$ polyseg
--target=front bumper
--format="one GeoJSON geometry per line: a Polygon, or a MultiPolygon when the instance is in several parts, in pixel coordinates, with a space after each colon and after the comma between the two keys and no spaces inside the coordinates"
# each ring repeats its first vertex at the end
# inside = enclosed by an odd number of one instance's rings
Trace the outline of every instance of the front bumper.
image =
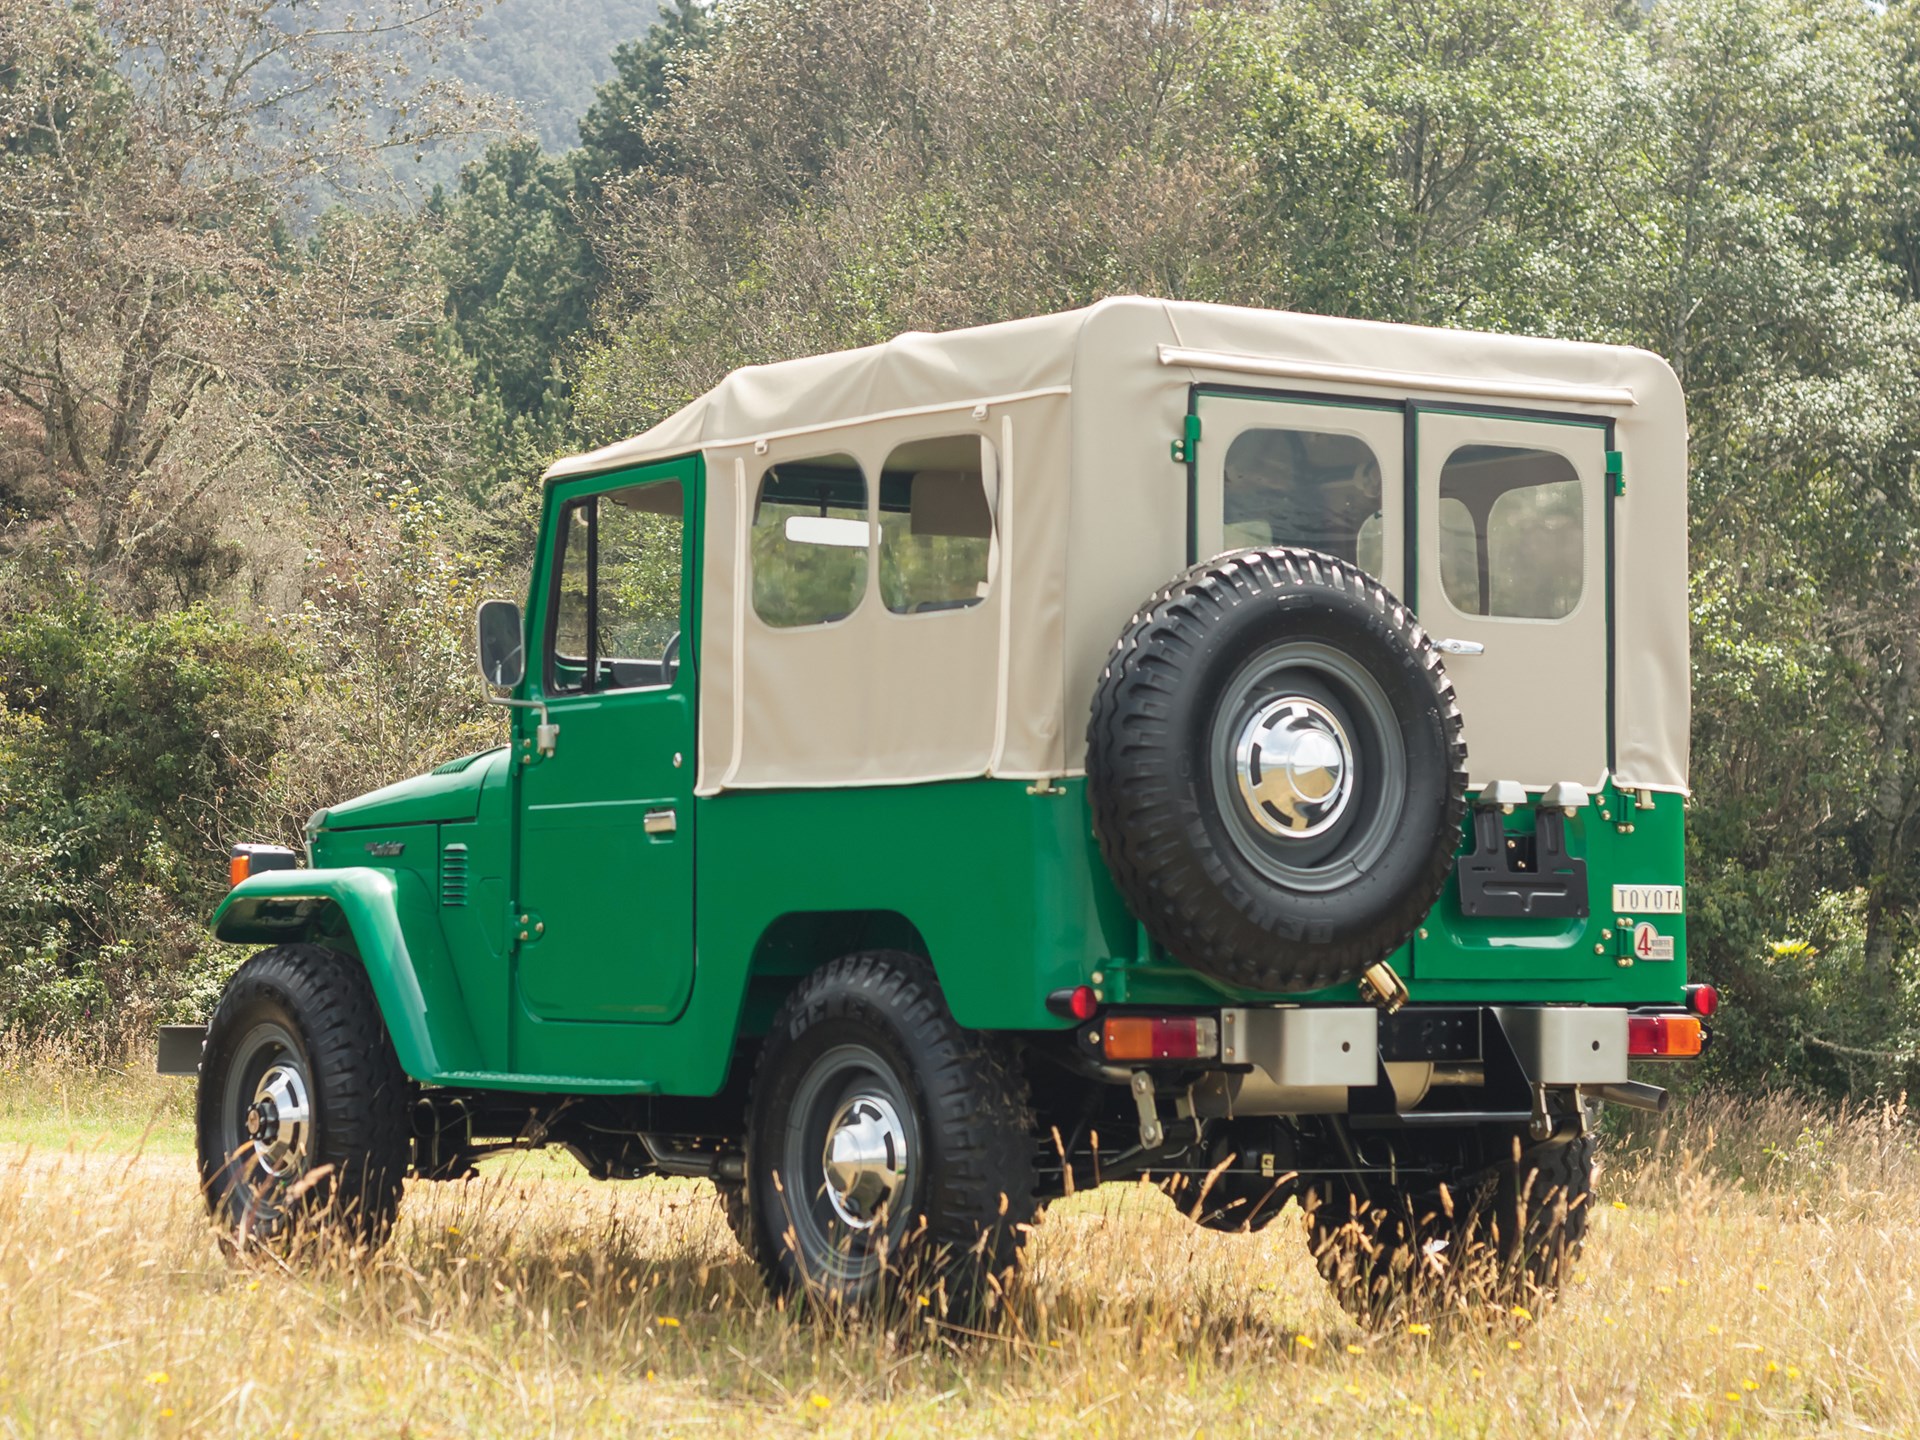
{"type": "Polygon", "coordinates": [[[172,1025],[159,1027],[158,1036],[157,1072],[164,1075],[198,1075],[208,1027],[202,1025],[172,1025]]]}

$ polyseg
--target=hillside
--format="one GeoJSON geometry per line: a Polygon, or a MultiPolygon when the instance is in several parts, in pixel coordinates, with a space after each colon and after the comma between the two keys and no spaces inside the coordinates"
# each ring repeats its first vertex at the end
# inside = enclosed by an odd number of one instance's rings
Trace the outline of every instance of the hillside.
{"type": "Polygon", "coordinates": [[[611,56],[617,45],[642,36],[658,16],[658,0],[502,0],[480,22],[486,38],[449,57],[449,66],[462,81],[516,101],[524,109],[527,127],[547,150],[563,150],[577,143],[576,124],[594,99],[594,89],[612,74],[611,56]]]}

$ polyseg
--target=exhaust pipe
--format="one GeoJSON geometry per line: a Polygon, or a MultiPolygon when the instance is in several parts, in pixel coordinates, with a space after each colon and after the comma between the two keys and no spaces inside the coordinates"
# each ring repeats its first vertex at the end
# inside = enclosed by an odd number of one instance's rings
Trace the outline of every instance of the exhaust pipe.
{"type": "Polygon", "coordinates": [[[1662,1088],[1639,1082],[1625,1081],[1580,1086],[1582,1093],[1607,1102],[1661,1115],[1667,1110],[1671,1097],[1670,1092],[1662,1088]]]}

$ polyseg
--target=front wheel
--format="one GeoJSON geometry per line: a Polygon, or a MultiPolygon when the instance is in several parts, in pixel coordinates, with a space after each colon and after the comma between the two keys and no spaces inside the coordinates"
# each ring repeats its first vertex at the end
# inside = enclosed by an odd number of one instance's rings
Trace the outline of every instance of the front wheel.
{"type": "Polygon", "coordinates": [[[197,1149],[203,1189],[214,1220],[238,1242],[284,1240],[306,1225],[335,1231],[374,1244],[384,1238],[397,1211],[409,1158],[408,1108],[412,1087],[397,1058],[363,968],[352,958],[320,946],[296,943],[262,951],[233,975],[208,1027],[197,1100],[197,1149]]]}
{"type": "Polygon", "coordinates": [[[954,1022],[927,961],[904,953],[878,952],[837,959],[804,981],[778,1013],[756,1069],[749,1123],[744,1213],[735,1219],[773,1289],[802,1293],[835,1308],[925,1304],[942,1314],[974,1312],[998,1277],[1012,1267],[1036,1207],[1032,1124],[1023,1077],[999,1044],[954,1022]]]}

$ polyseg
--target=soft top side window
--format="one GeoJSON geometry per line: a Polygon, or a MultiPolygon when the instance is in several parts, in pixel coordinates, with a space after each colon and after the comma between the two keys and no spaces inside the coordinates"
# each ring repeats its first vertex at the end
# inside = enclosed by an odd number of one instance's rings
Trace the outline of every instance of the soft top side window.
{"type": "Polygon", "coordinates": [[[871,533],[866,476],[853,456],[841,453],[778,463],[764,471],[756,498],[750,534],[753,607],[760,620],[778,629],[837,622],[856,610],[866,592],[871,533]]]}
{"type": "Polygon", "coordinates": [[[896,614],[918,614],[968,608],[984,600],[992,579],[998,487],[997,455],[991,443],[976,433],[917,440],[896,446],[886,459],[879,483],[880,528],[878,570],[881,595],[888,609],[896,614]]]}

